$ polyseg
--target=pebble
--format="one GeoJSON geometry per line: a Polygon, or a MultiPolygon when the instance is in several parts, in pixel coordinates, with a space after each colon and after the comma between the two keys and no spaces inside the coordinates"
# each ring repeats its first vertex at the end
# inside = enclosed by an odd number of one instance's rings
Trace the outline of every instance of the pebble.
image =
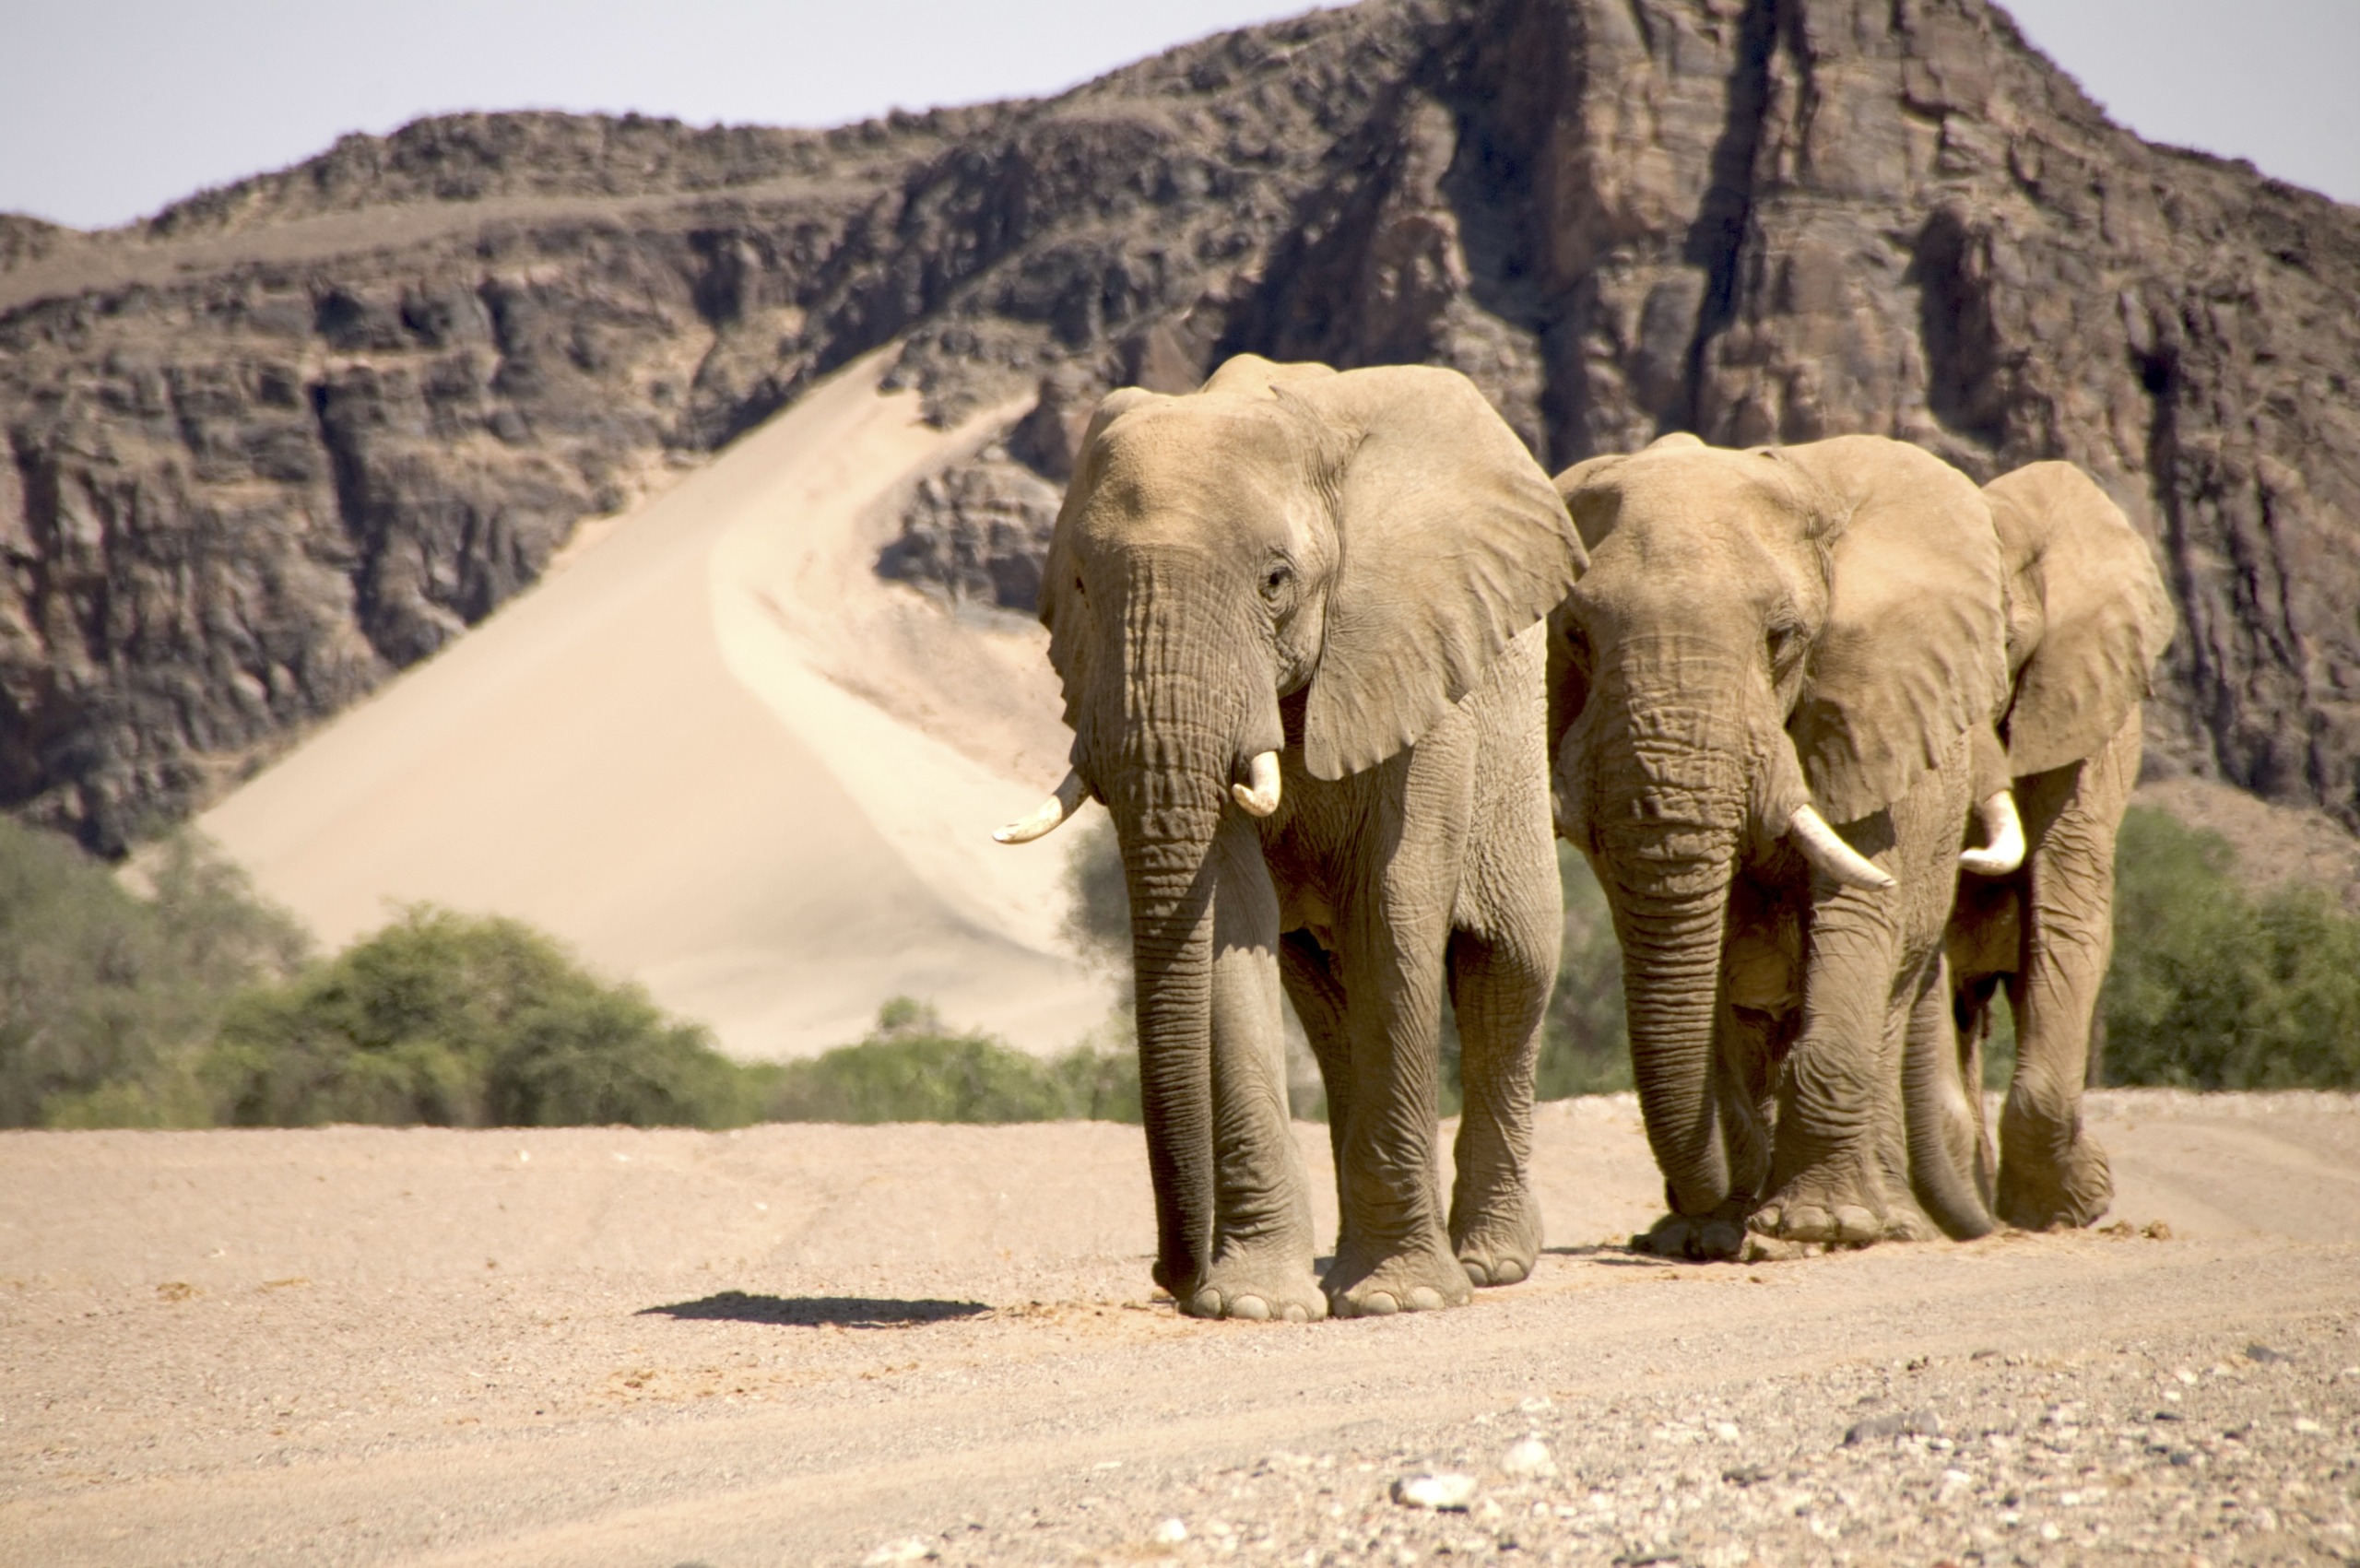
{"type": "Polygon", "coordinates": [[[1395,1502],[1405,1506],[1437,1511],[1463,1511],[1469,1507],[1475,1494],[1476,1483],[1473,1477],[1457,1472],[1434,1472],[1397,1478],[1392,1486],[1391,1494],[1395,1502]]]}
{"type": "Polygon", "coordinates": [[[1504,1473],[1513,1478],[1546,1478],[1557,1475],[1557,1468],[1548,1445],[1537,1436],[1529,1436],[1509,1447],[1500,1463],[1504,1473]]]}
{"type": "Polygon", "coordinates": [[[1226,1558],[1279,1567],[1446,1568],[1471,1561],[1591,1568],[1616,1562],[1706,1568],[1787,1562],[2046,1564],[2082,1562],[2360,1562],[2360,1383],[2326,1373],[2350,1360],[2360,1317],[2346,1312],[2272,1326],[2274,1349],[2322,1374],[2299,1392],[2244,1357],[2245,1335],[2165,1335],[2007,1358],[1930,1357],[1727,1383],[1700,1411],[1696,1393],[1619,1394],[1606,1400],[1560,1391],[1551,1407],[1433,1424],[1368,1425],[1314,1459],[1280,1451],[1235,1468],[1157,1473],[1143,1466],[1091,1474],[1085,1508],[1045,1497],[978,1535],[943,1538],[943,1568],[1056,1562],[1121,1563],[1152,1551],[1176,1568],[1216,1568],[1226,1558]],[[2178,1381],[2175,1368],[2214,1364],[2225,1350],[2243,1374],[2178,1381]],[[2158,1379],[2188,1396],[2183,1411],[2157,1412],[2158,1379]],[[1167,1513],[1200,1508],[1194,1532],[1167,1513]],[[1724,1426],[1740,1431],[1742,1448],[1721,1447],[1724,1426]],[[1507,1421],[1525,1433],[1503,1449],[1507,1421]]]}

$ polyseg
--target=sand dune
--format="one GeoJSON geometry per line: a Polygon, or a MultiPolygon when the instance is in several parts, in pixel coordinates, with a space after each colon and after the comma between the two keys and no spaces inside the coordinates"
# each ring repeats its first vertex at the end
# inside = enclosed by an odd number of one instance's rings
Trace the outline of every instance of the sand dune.
{"type": "Polygon", "coordinates": [[[1109,996],[1062,943],[1064,846],[1009,851],[990,842],[988,829],[1032,808],[1062,771],[1065,740],[1036,628],[969,624],[869,571],[900,493],[922,473],[987,438],[1006,410],[946,433],[923,424],[914,394],[881,395],[882,353],[854,365],[615,527],[480,628],[336,722],[205,815],[199,825],[331,945],[382,923],[393,902],[420,900],[523,917],[569,940],[596,967],[644,982],[665,1006],[710,1025],[741,1056],[795,1055],[856,1038],[885,996],[908,993],[1036,1050],[1065,1046],[1103,1016],[1109,996]]]}

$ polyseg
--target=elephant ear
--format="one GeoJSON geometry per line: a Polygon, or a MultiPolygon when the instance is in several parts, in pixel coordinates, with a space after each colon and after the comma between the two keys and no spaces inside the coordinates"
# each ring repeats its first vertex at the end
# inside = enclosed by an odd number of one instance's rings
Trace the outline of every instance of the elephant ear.
{"type": "Polygon", "coordinates": [[[2005,633],[2000,558],[1988,507],[1970,479],[1917,447],[1878,437],[1851,436],[1772,452],[1823,492],[1816,506],[1839,515],[1823,541],[1830,562],[1828,619],[1808,661],[1802,691],[1788,725],[1814,801],[1833,822],[1858,820],[1894,802],[1928,771],[1941,764],[1970,727],[1990,725],[2005,692],[2005,633]]]}
{"type": "MultiPolygon", "coordinates": [[[[1621,489],[1603,482],[1628,460],[1628,454],[1611,454],[1591,457],[1559,473],[1552,481],[1573,521],[1576,534],[1586,552],[1594,552],[1620,522],[1621,489]]],[[[1563,604],[1551,614],[1547,660],[1548,728],[1549,753],[1553,759],[1563,739],[1585,708],[1588,693],[1588,673],[1575,657],[1572,637],[1575,625],[1568,605],[1563,604]]],[[[1667,438],[1655,443],[1660,447],[1679,438],[1667,438]]],[[[1703,445],[1692,436],[1685,441],[1703,445]]]]}
{"type": "Polygon", "coordinates": [[[1053,535],[1044,570],[1039,618],[1050,633],[1049,658],[1060,679],[1066,722],[1077,734],[1076,758],[1080,757],[1080,733],[1085,718],[1089,651],[1094,640],[1088,631],[1090,607],[1076,586],[1077,568],[1071,543],[1075,521],[1096,490],[1103,472],[1102,435],[1115,420],[1132,409],[1168,399],[1135,386],[1110,391],[1093,412],[1077,453],[1075,466],[1053,535]]]}
{"type": "Polygon", "coordinates": [[[1324,647],[1304,699],[1304,763],[1313,776],[1332,780],[1379,763],[1413,743],[1482,680],[1509,641],[1559,604],[1587,563],[1587,555],[1547,476],[1470,382],[1456,371],[1426,367],[1382,367],[1281,384],[1277,395],[1339,437],[1326,443],[1339,554],[1327,596],[1324,647]]]}
{"type": "Polygon", "coordinates": [[[2004,476],[1983,488],[2011,575],[2011,664],[2014,671],[2012,701],[2004,724],[2010,771],[2018,777],[2042,772],[2093,756],[2119,730],[2133,705],[2150,694],[2152,671],[2175,630],[2176,615],[2150,550],[2124,513],[2087,475],[2071,463],[2044,461],[2004,476]]]}

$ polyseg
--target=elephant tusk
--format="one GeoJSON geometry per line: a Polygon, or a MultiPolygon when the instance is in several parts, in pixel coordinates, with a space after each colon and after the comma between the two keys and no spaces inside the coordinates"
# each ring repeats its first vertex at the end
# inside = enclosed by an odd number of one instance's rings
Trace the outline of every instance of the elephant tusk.
{"type": "Polygon", "coordinates": [[[2011,874],[2023,864],[2027,848],[2021,822],[2011,791],[2001,790],[1983,801],[1976,807],[1987,842],[1983,847],[1961,852],[1959,864],[1969,872],[1988,878],[2011,874]]]}
{"type": "Polygon", "coordinates": [[[1789,820],[1789,830],[1809,862],[1841,885],[1865,890],[1887,890],[1894,885],[1894,878],[1843,841],[1814,808],[1807,803],[1797,809],[1789,820]]]}
{"type": "Polygon", "coordinates": [[[1276,751],[1264,751],[1254,755],[1249,763],[1249,784],[1232,784],[1232,794],[1241,808],[1256,818],[1267,818],[1276,811],[1281,799],[1281,781],[1279,757],[1276,751]]]}
{"type": "Polygon", "coordinates": [[[1088,793],[1088,787],[1077,771],[1071,769],[1051,796],[1033,813],[996,831],[993,835],[996,841],[1007,844],[1021,844],[1042,838],[1058,827],[1079,808],[1088,793]]]}

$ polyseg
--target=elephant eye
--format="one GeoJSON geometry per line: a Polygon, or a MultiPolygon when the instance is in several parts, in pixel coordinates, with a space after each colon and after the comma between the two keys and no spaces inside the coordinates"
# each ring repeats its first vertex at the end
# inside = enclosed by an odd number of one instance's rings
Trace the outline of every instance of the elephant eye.
{"type": "Polygon", "coordinates": [[[1285,562],[1274,562],[1266,570],[1262,584],[1262,590],[1266,596],[1276,597],[1284,588],[1292,577],[1291,568],[1285,562]]]}
{"type": "Polygon", "coordinates": [[[1794,648],[1798,633],[1795,628],[1788,626],[1774,626],[1768,631],[1766,639],[1766,650],[1769,662],[1774,669],[1783,666],[1788,659],[1794,648]]]}

